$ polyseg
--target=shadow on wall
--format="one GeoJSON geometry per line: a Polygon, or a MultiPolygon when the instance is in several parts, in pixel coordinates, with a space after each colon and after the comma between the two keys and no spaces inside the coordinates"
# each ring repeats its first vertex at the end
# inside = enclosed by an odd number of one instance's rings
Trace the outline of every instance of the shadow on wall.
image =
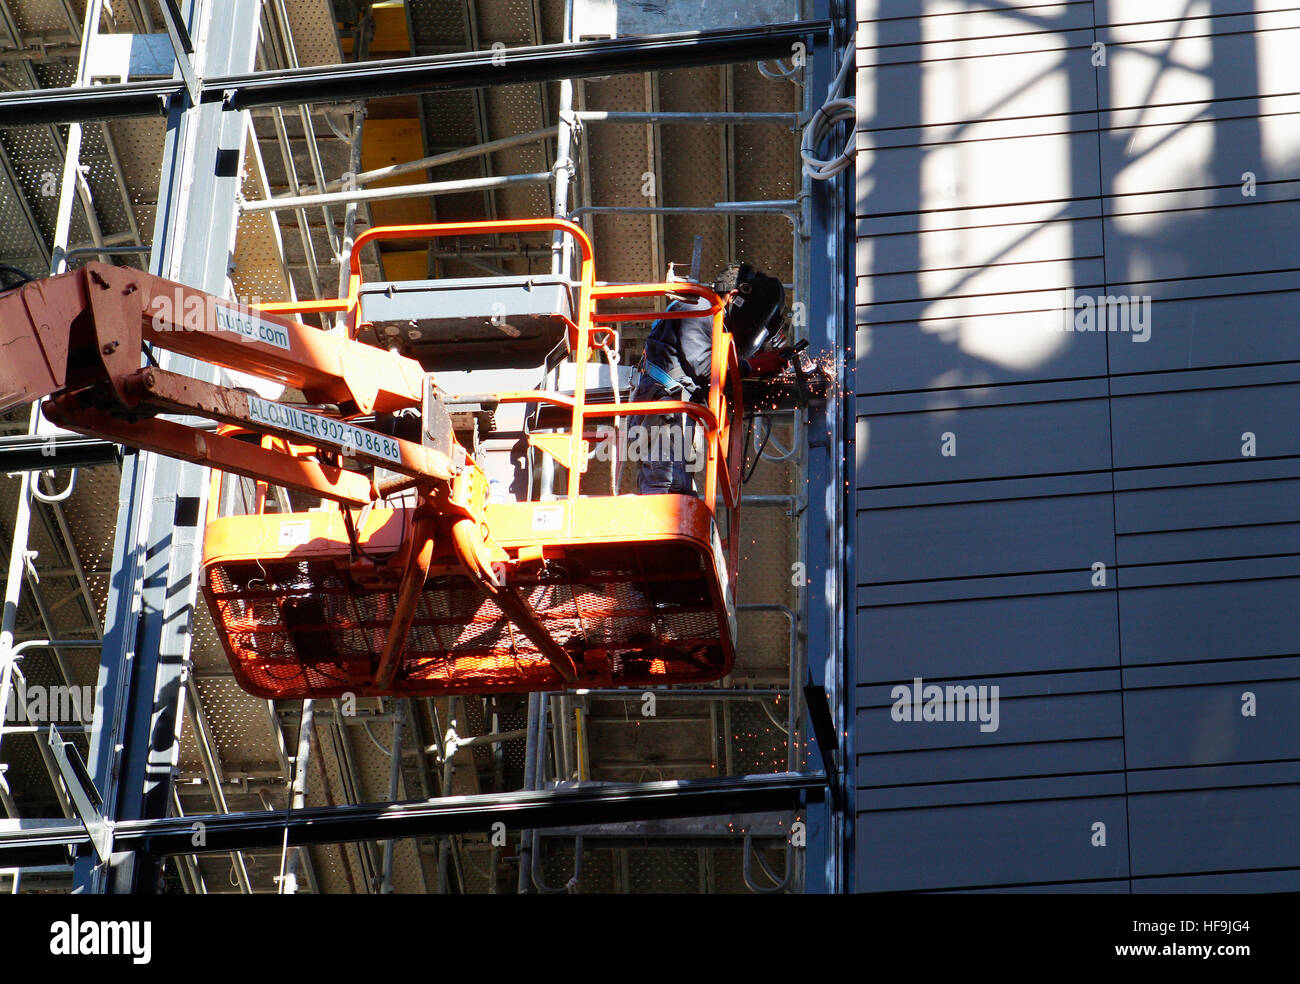
{"type": "MultiPolygon", "coordinates": [[[[1250,363],[1252,345],[1233,313],[1242,293],[1261,294],[1250,306],[1252,339],[1269,352],[1300,360],[1300,334],[1289,296],[1269,291],[1296,290],[1300,248],[1292,231],[1300,181],[1297,105],[1284,99],[1298,30],[1273,30],[1242,0],[1101,0],[1038,9],[911,0],[907,14],[890,6],[888,19],[861,26],[859,64],[873,66],[859,92],[859,163],[857,392],[862,395],[934,390],[934,408],[986,402],[977,388],[993,384],[1093,378],[1125,373],[1250,363]],[[931,41],[921,62],[914,46],[931,41]]],[[[878,2],[862,0],[858,17],[872,17],[878,2]]]]}

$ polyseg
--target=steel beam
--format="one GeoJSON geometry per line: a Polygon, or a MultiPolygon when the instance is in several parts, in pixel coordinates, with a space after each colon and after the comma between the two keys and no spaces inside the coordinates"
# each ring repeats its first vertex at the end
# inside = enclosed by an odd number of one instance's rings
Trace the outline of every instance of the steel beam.
{"type": "Polygon", "coordinates": [[[583,124],[596,123],[627,124],[672,124],[715,125],[738,124],[746,125],[767,124],[783,125],[791,129],[797,128],[801,114],[785,112],[754,113],[738,112],[667,112],[661,111],[641,112],[619,111],[579,111],[571,114],[574,119],[583,124]]]}
{"type": "MultiPolygon", "coordinates": [[[[242,211],[246,213],[289,210],[306,207],[335,204],[351,204],[453,194],[474,190],[487,190],[516,185],[548,182],[551,178],[550,171],[405,185],[388,188],[334,192],[286,197],[278,197],[248,201],[243,204],[242,211]]],[[[341,295],[346,293],[346,275],[348,267],[346,261],[340,265],[344,272],[344,283],[340,290],[341,295]]]]}
{"type": "Polygon", "coordinates": [[[103,440],[70,433],[53,434],[24,434],[0,436],[0,472],[5,474],[114,464],[121,460],[122,447],[103,440]]]}
{"type": "MultiPolygon", "coordinates": [[[[830,22],[822,20],[749,28],[579,42],[405,58],[246,74],[205,77],[201,81],[200,101],[237,109],[336,102],[425,91],[507,85],[762,60],[788,54],[793,44],[826,37],[830,22]]],[[[0,126],[40,123],[66,123],[160,114],[186,89],[182,80],[101,85],[84,89],[45,89],[35,96],[29,92],[0,94],[0,126]]]]}
{"type": "MultiPolygon", "coordinates": [[[[105,815],[117,822],[162,817],[170,808],[173,773],[177,760],[200,548],[200,521],[207,494],[206,470],[148,453],[129,457],[124,467],[99,685],[101,696],[88,763],[105,802],[105,815]]],[[[180,99],[171,109],[160,184],[151,272],[217,295],[226,295],[237,222],[238,175],[249,124],[243,113],[224,112],[219,103],[190,106],[180,99]]],[[[190,0],[188,14],[192,34],[202,39],[199,70],[204,74],[252,66],[260,5],[254,0],[190,0]]],[[[84,892],[156,891],[159,877],[153,859],[124,847],[112,866],[79,866],[78,879],[84,892]]],[[[162,366],[203,377],[192,361],[164,352],[162,366]]],[[[40,105],[44,91],[30,105],[40,105]]]]}
{"type": "MultiPolygon", "coordinates": [[[[279,848],[287,834],[289,846],[480,833],[499,820],[511,828],[544,828],[705,816],[727,817],[803,809],[823,793],[826,778],[820,773],[782,773],[699,780],[605,785],[585,788],[440,798],[435,800],[309,808],[288,815],[283,811],[199,815],[118,822],[112,830],[116,850],[145,852],[155,857],[279,848]],[[196,849],[193,824],[202,823],[207,844],[196,849]]],[[[8,867],[65,862],[68,849],[79,853],[91,851],[90,839],[79,823],[16,820],[0,822],[0,865],[8,867]]]]}
{"type": "MultiPolygon", "coordinates": [[[[853,764],[853,618],[845,597],[845,572],[853,570],[852,539],[853,489],[846,487],[845,441],[852,439],[853,395],[846,355],[836,357],[837,397],[809,409],[806,434],[818,436],[807,445],[807,507],[802,516],[807,581],[805,588],[807,681],[826,695],[833,724],[839,731],[838,774],[830,779],[839,785],[844,811],[832,809],[829,800],[807,814],[806,888],[808,892],[839,894],[851,889],[854,811],[853,786],[847,774],[853,764]]],[[[825,182],[807,198],[810,241],[808,333],[811,351],[845,353],[852,330],[853,292],[843,275],[854,222],[852,171],[825,182]]],[[[842,28],[830,45],[818,45],[813,54],[808,92],[826,93],[834,76],[838,54],[845,47],[852,58],[851,34],[842,28]]],[[[817,13],[832,14],[832,0],[814,0],[817,13]]]]}

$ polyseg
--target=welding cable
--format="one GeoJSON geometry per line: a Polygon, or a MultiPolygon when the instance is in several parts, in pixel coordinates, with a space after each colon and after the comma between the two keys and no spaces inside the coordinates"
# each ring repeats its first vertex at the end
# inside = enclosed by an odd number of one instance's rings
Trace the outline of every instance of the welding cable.
{"type": "Polygon", "coordinates": [[[8,275],[17,279],[17,283],[7,286],[0,287],[0,290],[8,290],[35,281],[37,278],[21,268],[7,264],[0,264],[0,275],[8,275]]]}
{"type": "MultiPolygon", "coordinates": [[[[759,462],[764,456],[764,451],[772,435],[772,428],[768,426],[765,435],[758,448],[752,463],[747,473],[742,476],[742,484],[747,484],[753,476],[759,462]]],[[[742,461],[748,459],[751,436],[756,428],[756,420],[763,415],[757,413],[750,421],[746,434],[745,449],[745,455],[742,461]]]]}
{"type": "Polygon", "coordinates": [[[853,163],[856,150],[856,132],[850,135],[843,150],[836,156],[823,160],[815,156],[816,149],[838,122],[856,118],[856,104],[854,98],[841,95],[849,70],[855,62],[851,46],[844,53],[841,66],[828,92],[827,100],[814,114],[804,128],[800,151],[805,173],[814,180],[828,180],[844,170],[853,163]]]}
{"type": "Polygon", "coordinates": [[[775,454],[760,452],[765,460],[776,463],[781,463],[793,459],[796,453],[796,447],[787,448],[774,437],[774,429],[772,423],[765,416],[759,415],[759,419],[763,420],[766,431],[766,438],[763,443],[765,447],[770,442],[774,447],[775,454]]]}

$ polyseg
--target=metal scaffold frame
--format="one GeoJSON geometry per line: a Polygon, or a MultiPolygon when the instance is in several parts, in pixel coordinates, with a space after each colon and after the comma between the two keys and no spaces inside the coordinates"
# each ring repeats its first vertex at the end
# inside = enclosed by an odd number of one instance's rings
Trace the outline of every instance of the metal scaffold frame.
{"type": "MultiPolygon", "coordinates": [[[[607,113],[576,111],[573,79],[779,57],[797,40],[826,52],[827,20],[684,36],[580,42],[513,49],[503,65],[488,51],[299,69],[282,2],[188,0],[185,21],[197,43],[195,59],[170,82],[91,85],[83,70],[74,88],[0,95],[0,124],[72,121],[52,267],[57,271],[77,254],[118,249],[91,224],[92,245],[67,249],[74,197],[92,220],[95,210],[76,164],[82,124],[164,111],[169,123],[150,270],[217,294],[229,294],[229,264],[239,215],[288,210],[295,215],[317,297],[325,275],[316,262],[308,230],[308,212],[319,208],[336,254],[346,261],[349,236],[330,208],[408,197],[552,182],[554,213],[561,219],[617,209],[570,205],[584,130],[605,123],[730,125],[742,121],[795,128],[808,114],[815,85],[805,85],[803,113],[607,113]],[[299,113],[310,148],[316,144],[310,105],[419,90],[560,79],[560,106],[556,126],[366,172],[354,166],[355,188],[328,180],[314,149],[310,154],[314,183],[300,182],[293,166],[285,113],[299,113]],[[357,191],[372,182],[547,139],[556,136],[556,162],[546,171],[357,191]],[[206,165],[220,154],[242,158],[255,108],[272,113],[291,190],[253,203],[241,201],[237,171],[206,165]],[[274,69],[252,72],[259,23],[264,26],[263,57],[274,69]],[[203,208],[204,236],[185,236],[192,208],[203,208]]],[[[653,791],[610,787],[594,798],[542,792],[550,743],[582,778],[582,704],[569,695],[530,697],[525,792],[537,792],[536,809],[520,793],[449,804],[457,820],[410,810],[411,822],[395,835],[381,820],[401,792],[401,741],[425,741],[406,701],[394,705],[388,800],[381,810],[361,803],[316,812],[306,807],[306,766],[322,727],[353,769],[340,713],[304,705],[296,750],[283,748],[280,713],[267,704],[284,771],[292,777],[290,813],[228,815],[221,792],[224,777],[193,678],[187,673],[188,633],[166,629],[191,626],[199,527],[176,520],[207,496],[202,468],[140,454],[124,465],[100,678],[102,698],[92,735],[89,768],[117,834],[113,863],[96,865],[83,856],[76,876],[84,891],[151,891],[159,887],[158,857],[179,854],[181,877],[192,890],[202,890],[202,878],[179,838],[169,838],[181,806],[172,784],[183,718],[188,713],[219,814],[183,818],[234,832],[212,849],[229,852],[241,891],[253,890],[241,851],[273,843],[301,848],[286,852],[280,891],[292,891],[300,871],[314,891],[315,877],[304,844],[329,840],[383,841],[382,855],[364,849],[373,891],[393,890],[393,837],[436,832],[446,850],[457,851],[456,833],[505,807],[549,825],[715,815],[737,810],[806,810],[826,780],[817,773],[752,777],[748,799],[733,780],[701,781],[653,791]],[[319,839],[301,835],[309,823],[333,820],[319,839]],[[557,723],[548,740],[548,717],[557,723]]],[[[795,295],[817,297],[817,272],[808,243],[826,219],[811,208],[807,179],[799,197],[788,201],[724,202],[704,212],[784,214],[792,222],[795,295]]],[[[24,473],[0,645],[0,693],[10,688],[18,654],[10,624],[25,577],[22,562],[36,472],[24,473]]],[[[787,762],[798,768],[797,736],[803,729],[800,696],[809,667],[800,657],[810,621],[805,591],[796,610],[777,605],[747,606],[782,614],[790,625],[791,649],[787,762]]],[[[45,859],[60,835],[69,846],[88,843],[65,827],[0,825],[0,863],[32,848],[34,836],[45,859]]],[[[447,744],[436,746],[446,772],[428,777],[426,793],[449,794],[452,765],[447,744]]],[[[539,882],[529,832],[520,869],[521,891],[539,882]]],[[[552,255],[555,273],[571,273],[567,241],[557,235],[552,255]]],[[[91,0],[83,33],[83,63],[98,20],[100,0],[91,0]]],[[[112,446],[92,441],[86,463],[107,459],[112,446]]],[[[493,730],[472,742],[497,744],[520,735],[493,730]]],[[[634,211],[660,215],[691,211],[658,206],[634,211]]],[[[812,57],[814,83],[825,73],[825,58],[812,57]]],[[[472,740],[451,739],[451,754],[472,740]]],[[[703,695],[722,704],[734,695],[703,695]]]]}

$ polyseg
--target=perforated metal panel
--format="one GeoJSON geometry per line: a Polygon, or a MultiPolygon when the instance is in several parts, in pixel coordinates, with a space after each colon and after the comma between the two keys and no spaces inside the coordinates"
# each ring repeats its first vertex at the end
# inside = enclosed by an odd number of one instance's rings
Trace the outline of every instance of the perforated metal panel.
{"type": "Polygon", "coordinates": [[[137,226],[146,245],[151,242],[157,205],[157,196],[166,124],[162,117],[143,117],[133,119],[114,121],[106,125],[117,153],[122,175],[130,196],[137,226]]]}
{"type": "Polygon", "coordinates": [[[102,619],[105,611],[110,577],[107,573],[96,573],[110,569],[112,557],[112,531],[115,527],[119,498],[120,468],[115,465],[78,469],[76,490],[63,507],[73,539],[73,546],[85,570],[96,605],[96,615],[102,619]]]}
{"type": "Polygon", "coordinates": [[[406,4],[410,25],[412,38],[418,54],[421,47],[437,45],[458,46],[468,46],[464,6],[450,3],[417,3],[406,4]]]}
{"type": "MultiPolygon", "coordinates": [[[[75,31],[79,37],[81,25],[78,19],[73,21],[61,0],[7,0],[16,25],[21,32],[75,31]]],[[[82,17],[82,10],[75,13],[77,18],[82,17]]]]}
{"type": "MultiPolygon", "coordinates": [[[[601,124],[588,128],[585,139],[585,168],[590,177],[589,196],[592,204],[641,207],[658,205],[658,186],[664,178],[657,171],[648,129],[645,125],[601,124]]],[[[642,215],[595,215],[584,218],[583,225],[591,235],[598,259],[596,272],[601,279],[616,282],[656,282],[666,271],[656,270],[652,261],[656,224],[653,217],[642,215]]],[[[632,74],[580,82],[584,110],[648,112],[647,77],[632,74]]]]}
{"type": "Polygon", "coordinates": [[[329,0],[294,0],[285,4],[295,49],[299,64],[303,66],[337,64],[343,60],[333,8],[329,0]]]}
{"type": "MultiPolygon", "coordinates": [[[[250,303],[260,300],[273,301],[289,299],[290,287],[285,275],[284,260],[280,232],[272,213],[266,212],[243,213],[239,218],[235,254],[235,268],[231,275],[237,297],[250,303]]],[[[269,197],[267,185],[260,156],[251,142],[244,159],[241,193],[246,200],[260,200],[269,197]]]]}
{"type": "MultiPolygon", "coordinates": [[[[799,136],[782,126],[752,124],[733,127],[734,193],[737,200],[752,201],[791,200],[799,194],[800,172],[792,163],[798,159],[799,136]]],[[[793,225],[782,215],[740,215],[736,219],[735,261],[750,263],[788,284],[793,278],[793,225]]],[[[733,109],[738,112],[798,112],[800,89],[790,82],[777,82],[762,78],[755,65],[731,66],[733,109]]]]}
{"type": "Polygon", "coordinates": [[[231,677],[200,676],[196,681],[209,728],[217,745],[221,750],[223,763],[233,769],[244,771],[279,770],[279,760],[267,722],[262,700],[243,691],[231,677]]]}

